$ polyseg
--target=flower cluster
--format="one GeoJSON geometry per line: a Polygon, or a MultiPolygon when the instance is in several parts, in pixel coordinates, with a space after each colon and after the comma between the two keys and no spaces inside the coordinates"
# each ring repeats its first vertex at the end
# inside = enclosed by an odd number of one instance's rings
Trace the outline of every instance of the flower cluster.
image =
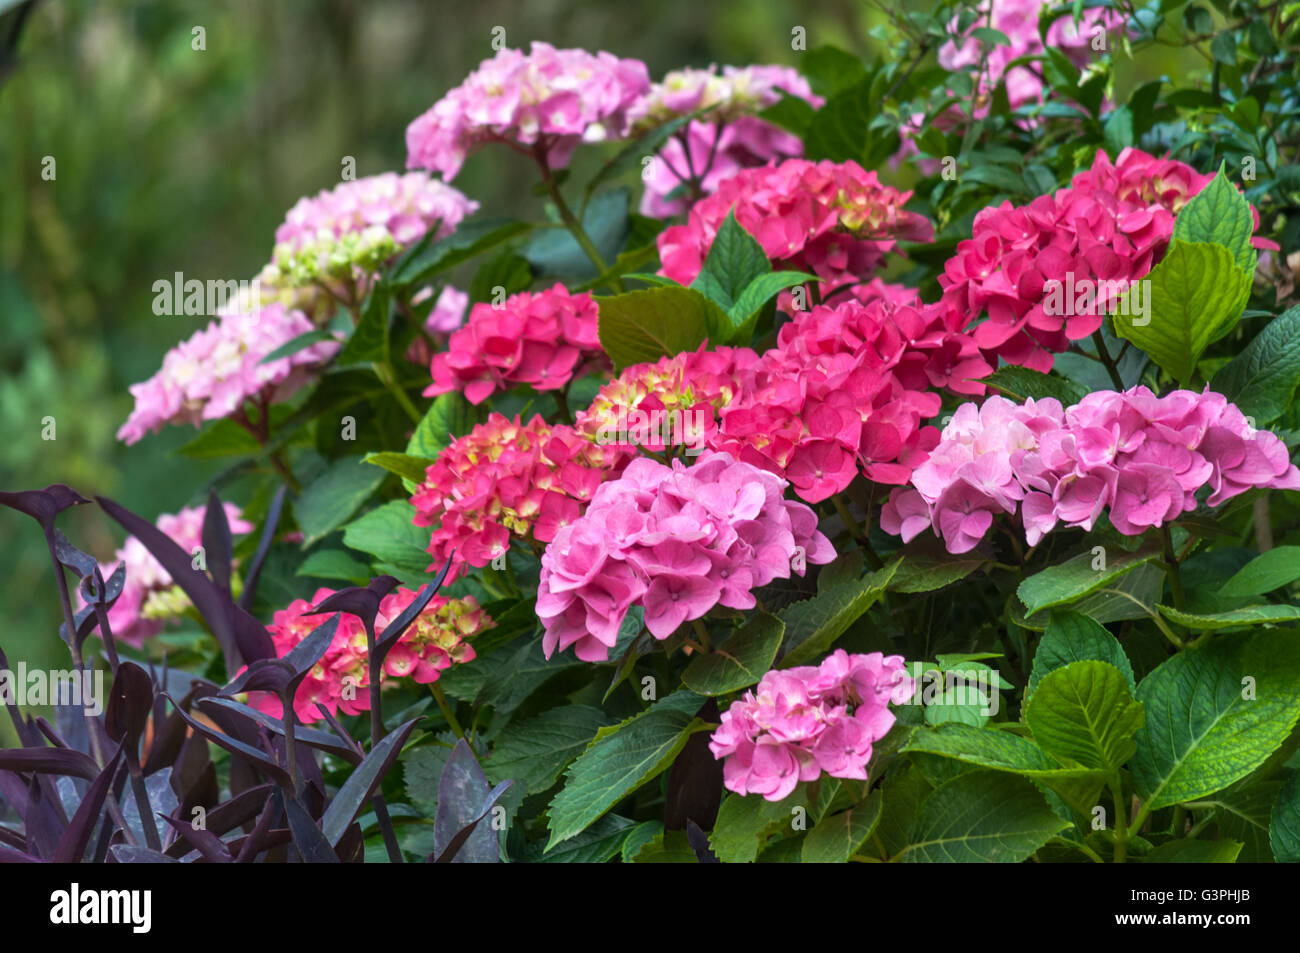
{"type": "MultiPolygon", "coordinates": [[[[495,625],[473,598],[451,599],[435,595],[385,658],[380,683],[387,684],[393,679],[408,677],[420,685],[434,682],[451,664],[468,662],[476,658],[470,639],[495,625]]],[[[351,716],[369,710],[369,672],[367,639],[363,622],[353,614],[341,613],[332,644],[305,677],[294,695],[294,710],[299,721],[309,724],[322,719],[317,703],[334,715],[341,711],[351,716]]],[[[282,658],[329,618],[329,614],[312,613],[312,608],[335,592],[323,586],[316,591],[311,602],[299,599],[274,614],[269,630],[278,656],[282,658]]],[[[387,626],[403,612],[418,594],[401,587],[382,599],[375,623],[376,636],[381,639],[387,626]]],[[[280,698],[267,691],[248,692],[250,706],[278,718],[284,716],[280,698]]]]}
{"type": "MultiPolygon", "coordinates": [[[[1122,28],[1124,17],[1118,11],[1095,8],[1084,10],[1077,25],[1071,15],[1058,16],[1046,30],[1046,43],[1039,33],[1040,13],[1051,6],[1043,0],[986,0],[978,6],[978,16],[967,33],[944,44],[936,53],[940,66],[949,71],[963,70],[977,65],[984,59],[986,74],[979,79],[984,96],[975,118],[986,112],[991,89],[1003,79],[1011,109],[1043,100],[1043,85],[1040,75],[1026,65],[1010,65],[1023,57],[1042,56],[1048,47],[1060,51],[1079,68],[1085,67],[1098,42],[1107,43],[1100,35],[1122,28]],[[1002,33],[1010,42],[989,46],[971,35],[975,27],[989,27],[1002,33]]],[[[955,34],[959,23],[954,16],[949,28],[955,34]]]]}
{"type": "Polygon", "coordinates": [[[454,391],[462,391],[470,402],[477,405],[494,393],[524,384],[541,391],[563,389],[589,363],[603,360],[597,327],[597,306],[589,293],[570,294],[561,283],[546,291],[516,293],[497,306],[486,303],[475,304],[465,325],[450,336],[447,351],[435,354],[431,363],[432,383],[424,392],[427,397],[454,391]]]}
{"type": "Polygon", "coordinates": [[[263,358],[301,334],[315,329],[307,316],[273,303],[258,309],[229,311],[166,353],[161,369],[150,379],[129,387],[136,403],[133,411],[116,436],[131,445],[168,423],[200,425],[203,421],[224,418],[241,411],[245,401],[278,402],[286,399],[312,376],[312,368],[328,359],[340,346],[334,341],[319,342],[277,360],[262,364],[263,358]]]}
{"type": "Polygon", "coordinates": [[[896,489],[881,513],[881,528],[909,541],[929,525],[952,553],[964,553],[977,546],[998,514],[1014,514],[1019,506],[1027,541],[1033,545],[1060,523],[1090,531],[1105,509],[1114,528],[1132,537],[1197,508],[1197,492],[1208,486],[1207,505],[1214,506],[1253,487],[1300,489],[1300,471],[1291,463],[1284,443],[1272,432],[1255,430],[1237,408],[1218,393],[1178,390],[1160,398],[1141,385],[1124,392],[1096,391],[1066,410],[1052,398],[1020,404],[992,395],[981,406],[962,404],[944,430],[940,444],[912,475],[912,487],[896,489]]]}
{"type": "Polygon", "coordinates": [[[450,186],[417,172],[402,174],[391,172],[347,182],[298,201],[277,229],[272,262],[260,275],[263,285],[287,293],[311,284],[345,288],[350,283],[364,283],[383,263],[433,230],[435,239],[450,235],[462,220],[476,211],[479,205],[450,186]]]}
{"type": "Polygon", "coordinates": [[[631,462],[620,478],[600,486],[582,518],[558,531],[543,555],[536,610],[545,628],[543,645],[546,657],[572,646],[580,660],[605,661],[631,605],[644,607],[644,625],[655,638],[664,640],[686,621],[699,619],[716,605],[745,610],[757,605],[752,590],[797,571],[802,576],[807,562],[826,563],[834,558],[834,549],[817,528],[817,516],[804,504],[782,499],[786,481],[722,453],[708,453],[689,467],[675,458],[670,467],[644,457],[631,462]]]}
{"type": "Polygon", "coordinates": [[[657,239],[664,275],[686,285],[700,272],[716,233],[733,209],[737,223],[753,236],[778,268],[810,271],[829,284],[868,279],[898,240],[932,241],[934,228],[923,216],[902,209],[912,194],[881,185],[875,172],[867,172],[856,163],[792,159],[738,172],[719,184],[716,192],[693,205],[686,223],[666,229],[657,239]]]}
{"type": "Polygon", "coordinates": [[[747,373],[759,358],[751,349],[723,347],[707,351],[702,344],[698,351],[686,352],[650,363],[629,366],[600,389],[589,408],[578,413],[574,429],[600,445],[628,444],[659,452],[673,445],[686,445],[698,451],[715,437],[719,412],[737,396],[747,373]]]}
{"type": "MultiPolygon", "coordinates": [[[[112,563],[101,568],[106,581],[121,565],[125,565],[125,582],[121,593],[108,612],[108,620],[115,639],[137,646],[162,630],[165,621],[185,613],[191,603],[167,571],[136,537],[130,536],[117,552],[112,563]]],[[[156,522],[157,527],[188,554],[201,545],[206,507],[187,507],[174,514],[163,514],[156,522]]],[[[226,502],[224,509],[232,534],[243,534],[253,531],[253,525],[243,519],[239,506],[226,502]]]]}
{"type": "Polygon", "coordinates": [[[896,720],[888,705],[905,703],[913,694],[913,681],[905,673],[903,657],[878,653],[850,655],[840,648],[817,665],[768,671],[756,686],[721,715],[721,724],[710,737],[710,748],[715,758],[726,759],[723,767],[725,788],[740,795],[759,794],[769,801],[780,801],[791,794],[799,782],[816,780],[823,772],[832,777],[865,780],[873,743],[884,737],[896,720]]]}
{"type": "Polygon", "coordinates": [[[974,317],[986,311],[989,319],[973,332],[979,347],[1009,362],[1045,372],[1052,368],[1053,354],[1067,350],[1069,343],[1089,336],[1101,326],[1108,295],[1094,294],[1079,307],[1053,299],[1053,288],[1089,283],[1121,290],[1146,275],[1170,242],[1176,213],[1212,179],[1175,160],[1159,159],[1129,147],[1113,162],[1100,150],[1091,168],[1075,176],[1069,187],[1035,199],[1024,207],[1009,204],[982,209],[974,218],[972,238],[961,241],[939,279],[947,303],[974,317]]]}
{"type": "Polygon", "coordinates": [[[416,511],[414,525],[434,527],[429,546],[432,572],[454,556],[449,581],[463,573],[465,563],[480,568],[507,551],[512,536],[544,543],[553,539],[560,528],[576,520],[603,480],[625,462],[626,452],[597,446],[565,425],[549,426],[537,415],[526,425],[493,412],[486,423],[476,425],[469,434],[452,442],[426,470],[426,478],[411,499],[416,511]]]}
{"type": "Polygon", "coordinates": [[[742,169],[758,166],[770,161],[803,156],[803,147],[799,138],[752,114],[778,102],[784,94],[797,97],[818,108],[825,102],[813,94],[806,80],[792,68],[777,66],[724,67],[720,76],[715,65],[706,70],[686,69],[669,72],[632,110],[633,125],[638,128],[654,126],[705,108],[709,111],[701,118],[690,121],[678,135],[668,140],[643,177],[645,186],[641,206],[642,214],[663,218],[686,211],[691,203],[686,183],[693,179],[701,194],[713,193],[720,182],[742,169]]]}
{"type": "Polygon", "coordinates": [[[447,182],[455,177],[467,156],[485,142],[500,141],[541,150],[550,169],[563,168],[577,143],[619,138],[625,133],[630,109],[650,87],[648,71],[641,61],[577,49],[557,49],[546,43],[534,41],[528,54],[516,49],[504,49],[482,63],[467,79],[409,125],[406,133],[407,167],[438,171],[447,182]]]}
{"type": "Polygon", "coordinates": [[[991,372],[969,335],[960,331],[964,317],[942,305],[923,305],[903,289],[881,283],[858,288],[854,296],[835,306],[819,306],[781,327],[777,345],[755,363],[740,397],[724,410],[715,447],[788,478],[802,499],[816,503],[846,488],[860,471],[877,483],[902,484],[940,438],[937,430],[920,422],[938,413],[942,402],[934,388],[944,386],[961,393],[983,393],[983,386],[974,382],[991,372]]]}

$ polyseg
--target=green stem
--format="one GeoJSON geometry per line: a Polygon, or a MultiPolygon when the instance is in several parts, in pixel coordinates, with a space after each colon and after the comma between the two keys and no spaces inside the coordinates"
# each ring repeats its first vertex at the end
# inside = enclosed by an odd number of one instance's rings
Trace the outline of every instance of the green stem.
{"type": "Polygon", "coordinates": [[[1108,351],[1100,328],[1092,334],[1092,339],[1097,349],[1099,359],[1105,367],[1117,391],[1121,391],[1125,389],[1117,366],[1108,351]]]}
{"type": "Polygon", "coordinates": [[[1112,777],[1109,782],[1109,787],[1112,795],[1116,817],[1114,829],[1115,841],[1113,859],[1115,863],[1124,863],[1126,858],[1127,844],[1130,834],[1126,819],[1126,813],[1123,800],[1122,786],[1117,777],[1112,777]]]}
{"type": "MultiPolygon", "coordinates": [[[[598,275],[608,272],[608,267],[591,239],[567,203],[548,165],[544,146],[540,141],[534,149],[534,156],[542,175],[543,182],[565,226],[596,269],[598,275]]],[[[614,283],[619,292],[626,290],[621,278],[615,278],[614,283]]]]}
{"type": "Polygon", "coordinates": [[[430,684],[430,689],[445,719],[456,737],[461,739],[465,737],[464,731],[459,722],[440,685],[435,681],[430,684]]]}
{"type": "Polygon", "coordinates": [[[383,362],[374,362],[372,366],[376,375],[387,390],[392,394],[408,416],[417,426],[422,422],[423,418],[404,391],[397,385],[391,367],[383,362]]]}
{"type": "Polygon", "coordinates": [[[701,619],[694,619],[692,624],[702,646],[708,651],[712,651],[712,646],[706,628],[701,619]]]}

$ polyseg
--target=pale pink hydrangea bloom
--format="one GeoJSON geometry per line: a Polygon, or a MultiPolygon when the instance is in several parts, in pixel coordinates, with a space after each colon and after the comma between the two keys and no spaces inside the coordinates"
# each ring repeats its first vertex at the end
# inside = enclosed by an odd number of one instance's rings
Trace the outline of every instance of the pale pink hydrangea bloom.
{"type": "Polygon", "coordinates": [[[1213,507],[1251,488],[1300,489],[1300,471],[1292,464],[1285,444],[1272,432],[1253,429],[1238,408],[1218,393],[1178,390],[1160,398],[1141,385],[1124,392],[1095,391],[1067,410],[1052,398],[1019,404],[995,395],[979,406],[967,403],[958,408],[928,460],[913,471],[910,487],[896,489],[881,511],[881,528],[908,541],[930,526],[952,553],[968,552],[982,540],[998,515],[1020,513],[1028,544],[1035,545],[1059,524],[1091,530],[1104,511],[1117,531],[1133,537],[1198,508],[1198,492],[1208,487],[1205,504],[1213,507]]]}
{"type": "Polygon", "coordinates": [[[721,715],[721,723],[711,736],[710,747],[715,759],[726,759],[723,767],[725,788],[740,795],[759,794],[769,801],[779,801],[789,796],[800,782],[814,781],[824,773],[835,778],[867,780],[866,767],[872,755],[872,744],[885,736],[896,720],[888,705],[905,703],[913,695],[914,683],[905,673],[903,657],[876,653],[851,655],[839,648],[818,665],[768,671],[756,686],[721,715]]]}
{"type": "Polygon", "coordinates": [[[161,369],[150,379],[129,387],[136,406],[117,434],[118,439],[133,445],[149,432],[156,432],[166,424],[191,424],[197,427],[204,421],[224,418],[241,411],[246,401],[275,402],[285,400],[312,377],[314,369],[334,354],[340,345],[332,341],[317,342],[290,355],[264,364],[262,359],[297,336],[316,329],[310,320],[299,311],[290,311],[275,303],[256,310],[235,309],[222,314],[218,319],[180,343],[165,355],[161,369]]]}
{"type": "Polygon", "coordinates": [[[753,114],[780,101],[782,93],[799,98],[818,109],[825,100],[813,94],[806,80],[793,68],[777,66],[722,67],[721,76],[713,65],[707,69],[686,69],[669,72],[631,111],[632,120],[636,127],[657,125],[708,107],[705,117],[690,121],[680,135],[669,138],[643,176],[645,187],[641,204],[641,214],[663,218],[686,211],[691,203],[689,194],[672,194],[694,175],[703,194],[713,193],[721,181],[742,169],[803,155],[802,140],[753,114]],[[681,137],[686,139],[690,149],[683,148],[681,137]]]}
{"type": "Polygon", "coordinates": [[[676,458],[669,467],[644,457],[632,461],[619,479],[600,485],[582,518],[559,529],[543,554],[536,611],[545,628],[543,645],[546,657],[573,646],[578,659],[605,661],[630,607],[643,606],[645,627],[656,639],[667,639],[682,623],[700,618],[718,604],[738,610],[756,606],[752,591],[776,579],[803,573],[806,563],[827,563],[835,557],[831,544],[817,529],[817,516],[808,506],[782,498],[787,481],[722,453],[707,453],[689,467],[676,458]]]}
{"type": "MultiPolygon", "coordinates": [[[[122,593],[107,613],[115,639],[137,647],[147,639],[161,631],[167,618],[181,614],[189,603],[184,594],[173,591],[174,583],[169,573],[135,536],[130,536],[116,553],[113,562],[101,568],[106,581],[121,565],[125,565],[125,578],[122,593]]],[[[191,553],[202,544],[202,533],[206,507],[187,507],[174,514],[162,514],[156,522],[157,527],[187,553],[191,553]]],[[[240,507],[226,502],[223,506],[232,534],[243,534],[253,531],[253,525],[242,518],[240,507]]]]}
{"type": "Polygon", "coordinates": [[[540,149],[550,169],[564,168],[578,143],[621,138],[627,129],[629,110],[649,88],[649,74],[643,62],[577,49],[558,49],[544,42],[533,42],[529,54],[516,49],[504,49],[482,63],[470,76],[409,125],[406,134],[408,168],[429,169],[451,182],[467,157],[485,142],[504,142],[519,147],[540,149]]]}

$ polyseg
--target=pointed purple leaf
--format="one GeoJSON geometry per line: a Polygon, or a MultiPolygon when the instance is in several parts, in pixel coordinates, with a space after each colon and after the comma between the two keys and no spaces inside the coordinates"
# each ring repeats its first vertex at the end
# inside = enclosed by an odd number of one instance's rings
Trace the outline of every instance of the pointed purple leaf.
{"type": "Polygon", "coordinates": [[[393,764],[419,718],[407,721],[377,743],[344,783],[326,810],[321,825],[326,838],[331,845],[336,845],[393,764]]]}
{"type": "Polygon", "coordinates": [[[41,490],[13,492],[0,492],[0,505],[4,505],[24,513],[37,520],[44,530],[52,529],[55,517],[63,510],[75,505],[85,504],[90,502],[63,484],[53,484],[41,490]]]}
{"type": "Polygon", "coordinates": [[[289,775],[284,768],[264,752],[198,721],[187,713],[172,699],[168,696],[176,711],[184,721],[197,731],[228,751],[239,756],[261,768],[277,783],[283,786],[291,786],[289,775]]]}
{"type": "Polygon", "coordinates": [[[117,773],[123,750],[120,746],[98,777],[92,782],[61,840],[55,853],[53,860],[58,863],[73,863],[81,861],[98,822],[108,793],[117,773]]]}
{"type": "Polygon", "coordinates": [[[225,510],[215,491],[210,490],[202,530],[202,543],[205,551],[207,566],[217,586],[226,592],[230,591],[231,566],[233,558],[233,540],[225,510]]]}
{"type": "Polygon", "coordinates": [[[462,737],[454,747],[440,775],[434,833],[435,856],[449,863],[456,855],[450,849],[453,842],[464,832],[457,847],[462,863],[492,863],[500,860],[496,834],[487,827],[475,837],[473,829],[491,807],[492,792],[485,775],[469,744],[462,737]]]}
{"type": "Polygon", "coordinates": [[[275,493],[270,505],[257,550],[247,569],[244,586],[238,603],[239,607],[247,610],[252,606],[261,571],[274,539],[283,508],[288,486],[282,484],[275,493]]]}
{"type": "Polygon", "coordinates": [[[0,750],[0,770],[20,772],[30,772],[77,777],[92,781],[99,775],[100,769],[93,759],[83,753],[67,748],[25,748],[0,750]]]}
{"type": "Polygon", "coordinates": [[[116,673],[105,714],[105,726],[111,740],[122,744],[129,762],[133,763],[138,756],[139,741],[144,732],[152,709],[155,691],[153,681],[145,670],[133,662],[126,661],[121,663],[116,673]]]}
{"type": "Polygon", "coordinates": [[[197,850],[202,857],[210,863],[229,863],[232,859],[226,846],[211,830],[195,828],[191,823],[167,815],[159,814],[190,846],[197,850]]]}

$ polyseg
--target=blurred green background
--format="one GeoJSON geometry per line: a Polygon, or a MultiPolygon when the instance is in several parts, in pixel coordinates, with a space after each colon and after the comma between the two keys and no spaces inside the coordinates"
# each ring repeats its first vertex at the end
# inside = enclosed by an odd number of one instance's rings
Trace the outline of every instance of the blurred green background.
{"type": "MultiPolygon", "coordinates": [[[[207,322],[206,318],[154,316],[152,284],[177,272],[199,280],[251,278],[269,258],[276,226],[297,198],[338,184],[344,157],[355,156],[358,177],[404,167],[404,127],[492,52],[492,28],[504,26],[508,46],[525,46],[534,39],[643,59],[653,79],[680,65],[771,63],[799,65],[790,43],[792,26],[806,27],[808,49],[831,43],[863,56],[890,55],[867,31],[884,20],[878,9],[856,0],[741,0],[703,4],[695,0],[417,2],[413,0],[181,2],[46,2],[31,13],[0,91],[0,487],[12,491],[65,481],[85,495],[107,494],[148,518],[202,501],[203,486],[220,468],[173,455],[196,432],[172,427],[127,449],[113,436],[132,408],[127,386],[154,374],[166,350],[207,322]],[[42,420],[55,417],[56,440],[41,440],[42,420]],[[54,159],[55,179],[41,178],[46,156],[54,159]],[[202,27],[205,50],[194,50],[195,27],[202,27]]],[[[66,664],[66,653],[56,634],[60,612],[50,564],[35,523],[0,509],[0,639],[11,660],[46,666],[66,664]]],[[[454,184],[482,203],[485,214],[536,215],[532,168],[508,150],[489,150],[472,158],[454,184]]],[[[60,527],[82,548],[107,561],[123,533],[96,507],[84,507],[61,516],[60,527]]],[[[584,150],[577,162],[599,161],[597,150],[584,150]]]]}

